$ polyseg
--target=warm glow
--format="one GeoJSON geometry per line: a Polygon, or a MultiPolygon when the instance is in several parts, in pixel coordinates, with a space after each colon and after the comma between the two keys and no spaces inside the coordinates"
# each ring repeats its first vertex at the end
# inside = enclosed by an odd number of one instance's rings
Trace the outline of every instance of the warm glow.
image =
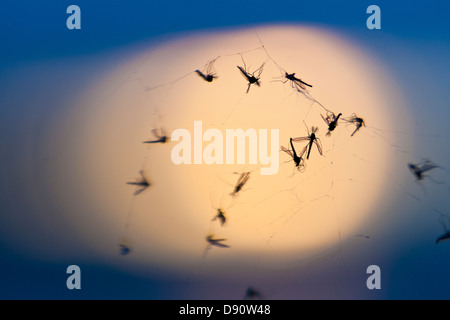
{"type": "MultiPolygon", "coordinates": [[[[139,53],[136,58],[121,65],[80,100],[79,113],[67,120],[70,126],[78,126],[76,132],[66,139],[71,151],[60,157],[61,167],[54,177],[59,194],[61,211],[67,216],[80,238],[111,261],[117,260],[119,242],[122,238],[128,214],[131,209],[130,224],[126,236],[134,252],[125,258],[139,266],[186,270],[190,272],[207,273],[230,269],[250,272],[256,263],[269,268],[282,268],[287,263],[309,259],[335,250],[350,237],[361,233],[360,228],[374,216],[388,180],[389,164],[393,155],[385,140],[377,136],[368,128],[362,128],[355,136],[349,137],[355,127],[342,121],[330,137],[324,136],[328,129],[320,114],[326,114],[321,107],[276,79],[282,74],[262,49],[246,52],[261,46],[254,29],[193,35],[169,42],[139,53]],[[261,176],[257,165],[173,165],[170,155],[175,143],[145,145],[141,142],[152,138],[151,129],[164,127],[168,136],[174,129],[185,128],[193,132],[194,120],[203,120],[203,129],[216,128],[225,133],[225,129],[280,129],[280,145],[288,147],[290,137],[307,136],[304,120],[309,128],[317,126],[324,153],[320,157],[314,145],[304,173],[294,171],[294,165],[286,153],[280,152],[280,169],[276,176],[261,176]],[[261,87],[253,86],[246,95],[247,83],[235,66],[243,66],[240,51],[251,72],[267,61],[261,77],[261,87]],[[209,84],[193,72],[176,82],[146,92],[145,87],[154,87],[174,80],[202,67],[219,55],[214,65],[218,78],[209,84]],[[142,167],[153,186],[132,200],[134,188],[124,183],[134,181],[142,167]],[[202,256],[206,247],[205,237],[210,233],[226,239],[231,248],[212,248],[204,260],[202,256]],[[229,195],[241,172],[253,170],[250,179],[238,196],[233,198],[229,195]],[[220,206],[225,212],[229,222],[223,227],[216,221],[211,221],[220,206]],[[134,71],[127,82],[126,77],[134,71]]],[[[402,104],[389,77],[371,57],[346,40],[321,29],[293,26],[257,28],[258,34],[271,57],[284,69],[311,84],[310,94],[327,108],[346,117],[354,113],[364,118],[369,127],[393,127],[388,113],[395,102],[396,113],[404,113],[402,104]]],[[[296,143],[295,147],[299,152],[306,143],[296,143]]]]}

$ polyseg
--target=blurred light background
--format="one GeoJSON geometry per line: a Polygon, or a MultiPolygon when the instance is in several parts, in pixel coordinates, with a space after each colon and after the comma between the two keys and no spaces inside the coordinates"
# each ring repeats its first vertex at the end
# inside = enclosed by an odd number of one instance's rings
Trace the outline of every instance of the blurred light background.
{"type": "MultiPolygon", "coordinates": [[[[436,238],[444,231],[435,210],[449,214],[449,184],[447,166],[450,157],[447,132],[450,37],[450,27],[445,15],[450,5],[445,1],[345,1],[225,2],[212,5],[205,1],[150,2],[146,1],[113,2],[109,1],[0,1],[0,38],[2,45],[0,64],[1,177],[0,188],[0,298],[36,299],[241,299],[248,285],[257,287],[270,299],[448,299],[449,242],[434,244],[436,238]],[[248,264],[230,274],[209,272],[209,256],[202,260],[203,247],[199,246],[198,260],[190,259],[187,273],[160,267],[142,268],[148,263],[146,255],[119,256],[117,248],[127,209],[119,219],[105,221],[119,236],[103,235],[97,227],[109,212],[96,213],[91,220],[73,218],[77,211],[84,217],[92,212],[84,210],[99,197],[93,190],[91,167],[82,165],[93,159],[98,161],[93,168],[106,168],[99,176],[108,177],[109,168],[103,158],[110,149],[100,150],[98,158],[92,155],[92,145],[81,143],[96,124],[103,123],[104,103],[114,101],[110,94],[115,87],[131,94],[136,89],[137,63],[158,45],[176,43],[186,49],[183,39],[193,39],[197,36],[263,28],[268,25],[309,27],[340,37],[366,54],[368,65],[380,67],[381,79],[387,79],[385,98],[392,97],[392,105],[383,108],[381,117],[388,120],[382,130],[367,118],[367,138],[382,145],[385,158],[372,162],[370,175],[383,176],[386,198],[379,197],[373,206],[378,212],[359,230],[371,239],[347,236],[339,242],[341,249],[331,251],[321,250],[317,256],[283,258],[288,264],[281,270],[267,263],[271,258],[262,239],[248,264]],[[419,162],[426,157],[443,167],[432,172],[432,176],[442,184],[427,180],[418,185],[407,170],[407,162],[419,162]],[[78,264],[82,271],[82,291],[69,291],[65,286],[67,265],[78,264]],[[382,272],[382,291],[371,291],[366,288],[366,267],[372,264],[380,265],[382,272]],[[71,3],[80,6],[82,14],[82,30],[69,31],[66,27],[66,9],[71,3]],[[366,29],[366,9],[371,3],[381,7],[382,30],[366,29]],[[250,284],[246,276],[250,269],[258,271],[250,284]],[[377,173],[377,164],[387,160],[385,169],[377,173]],[[99,108],[100,112],[83,111],[82,106],[99,108]],[[114,240],[107,252],[102,252],[109,240],[114,240]],[[97,233],[98,239],[84,236],[97,233]]],[[[108,140],[110,147],[117,137],[119,144],[125,144],[132,135],[123,137],[128,127],[119,121],[124,114],[117,106],[114,120],[104,126],[119,127],[108,140]]],[[[172,54],[176,63],[167,75],[160,71],[161,84],[191,71],[179,56],[185,53],[174,50],[172,54]]],[[[335,84],[340,100],[352,105],[362,100],[360,93],[347,89],[345,82],[328,79],[326,85],[335,84]]],[[[153,96],[154,101],[169,104],[174,91],[184,97],[189,97],[177,81],[173,90],[165,88],[153,96]]],[[[152,110],[148,110],[148,126],[135,129],[144,134],[159,120],[152,110]]],[[[121,175],[134,180],[134,171],[122,169],[121,175]]],[[[129,108],[139,109],[139,96],[135,96],[129,108]]],[[[140,145],[129,147],[145,154],[145,148],[140,145]]],[[[211,199],[206,199],[206,208],[212,216],[211,199]]],[[[252,87],[251,94],[269,85],[267,79],[261,88],[252,87]]],[[[137,155],[126,168],[143,159],[137,155]]],[[[287,58],[279,60],[282,65],[294,63],[287,58]]],[[[310,42],[295,44],[307,50],[310,42]]],[[[194,68],[207,61],[199,57],[194,68]]],[[[260,44],[254,38],[249,50],[260,44]]],[[[225,177],[231,184],[237,176],[225,177]]],[[[162,124],[169,117],[162,112],[162,124]]],[[[285,174],[289,171],[282,166],[279,170],[285,174]]],[[[220,191],[213,202],[220,202],[220,191]]],[[[280,56],[275,48],[274,60],[280,56]]]]}

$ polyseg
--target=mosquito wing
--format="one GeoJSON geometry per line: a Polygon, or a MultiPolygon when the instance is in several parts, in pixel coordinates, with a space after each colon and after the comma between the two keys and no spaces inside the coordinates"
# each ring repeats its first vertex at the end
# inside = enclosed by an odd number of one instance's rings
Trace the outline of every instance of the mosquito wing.
{"type": "Polygon", "coordinates": [[[294,156],[291,150],[286,149],[284,146],[281,146],[281,150],[285,152],[291,156],[293,159],[294,157],[294,156]]]}
{"type": "Polygon", "coordinates": [[[300,155],[298,155],[301,159],[307,150],[307,146],[305,146],[299,154],[300,155]]]}
{"type": "Polygon", "coordinates": [[[134,196],[136,196],[140,194],[147,189],[146,185],[145,187],[142,187],[134,192],[134,196]]]}
{"type": "Polygon", "coordinates": [[[322,154],[322,147],[320,143],[316,138],[314,141],[314,142],[316,145],[320,154],[321,156],[322,154]]]}
{"type": "Polygon", "coordinates": [[[144,171],[142,170],[140,171],[139,172],[139,173],[141,177],[143,182],[147,182],[147,181],[144,175],[144,171]]]}
{"type": "Polygon", "coordinates": [[[436,168],[440,167],[430,162],[426,162],[420,169],[421,172],[425,172],[431,170],[435,168],[436,168]]]}
{"type": "Polygon", "coordinates": [[[305,90],[306,90],[306,87],[298,80],[292,80],[294,84],[297,88],[298,91],[305,90]]]}
{"type": "Polygon", "coordinates": [[[229,248],[230,246],[219,242],[219,240],[226,240],[224,239],[219,239],[217,240],[212,244],[218,247],[225,248],[229,248]]]}
{"type": "Polygon", "coordinates": [[[257,68],[253,74],[257,74],[256,78],[258,78],[259,79],[263,71],[264,65],[265,67],[265,62],[263,62],[261,66],[258,69],[257,68]]]}
{"type": "Polygon", "coordinates": [[[161,136],[158,130],[159,129],[153,129],[152,131],[153,135],[157,138],[161,138],[161,136]]]}
{"type": "Polygon", "coordinates": [[[214,69],[213,66],[215,62],[217,59],[217,58],[213,60],[212,60],[208,65],[206,70],[207,74],[211,74],[214,73],[214,69]]]}
{"type": "Polygon", "coordinates": [[[331,122],[329,117],[327,117],[329,116],[325,117],[321,114],[322,119],[323,119],[328,126],[330,123],[331,122]]]}
{"type": "Polygon", "coordinates": [[[246,184],[250,177],[250,175],[247,171],[245,174],[244,172],[242,179],[240,179],[240,183],[242,186],[246,184]]]}
{"type": "Polygon", "coordinates": [[[303,137],[292,138],[292,141],[297,142],[305,141],[309,141],[311,139],[307,136],[303,137]]]}
{"type": "Polygon", "coordinates": [[[236,186],[240,185],[246,182],[243,181],[247,181],[244,179],[246,179],[247,173],[245,172],[241,174],[236,184],[236,186]]]}

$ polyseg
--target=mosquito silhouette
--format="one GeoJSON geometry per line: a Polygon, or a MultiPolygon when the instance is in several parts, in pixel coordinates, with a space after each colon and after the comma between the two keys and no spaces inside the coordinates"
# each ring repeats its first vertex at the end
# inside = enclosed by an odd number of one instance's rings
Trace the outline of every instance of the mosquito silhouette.
{"type": "Polygon", "coordinates": [[[135,182],[127,182],[128,185],[134,185],[138,187],[134,194],[135,196],[138,195],[144,191],[151,185],[148,181],[144,175],[142,170],[138,172],[141,176],[141,178],[136,180],[135,182]]]}
{"type": "Polygon", "coordinates": [[[447,231],[443,234],[438,237],[435,243],[436,244],[437,244],[443,241],[448,240],[450,239],[450,230],[447,231]]]}
{"type": "Polygon", "coordinates": [[[128,246],[124,244],[119,244],[120,254],[124,256],[129,254],[131,252],[131,248],[128,246]]]}
{"type": "Polygon", "coordinates": [[[214,246],[220,248],[229,248],[230,246],[226,244],[222,243],[223,242],[227,240],[225,239],[217,239],[213,237],[215,236],[211,234],[206,237],[206,242],[207,240],[208,244],[204,252],[203,257],[207,257],[206,256],[211,248],[214,246]]]}
{"type": "Polygon", "coordinates": [[[297,154],[294,147],[292,142],[293,140],[294,139],[290,138],[290,143],[292,150],[287,149],[283,146],[281,146],[282,151],[283,151],[290,155],[292,158],[298,170],[301,171],[305,168],[305,162],[303,158],[303,156],[307,149],[307,147],[305,146],[298,156],[297,154]]]}
{"type": "Polygon", "coordinates": [[[287,81],[291,81],[291,87],[296,89],[299,92],[303,91],[301,90],[306,90],[306,86],[311,87],[313,86],[303,81],[295,76],[295,73],[288,74],[286,71],[284,76],[283,76],[286,80],[281,82],[286,83],[287,81]]]}
{"type": "Polygon", "coordinates": [[[309,141],[306,147],[308,148],[307,159],[309,159],[310,153],[313,143],[316,144],[317,147],[320,155],[322,155],[322,148],[319,137],[318,139],[316,135],[318,128],[313,126],[312,125],[311,132],[310,134],[307,126],[308,136],[303,137],[293,138],[292,137],[292,141],[297,142],[305,141],[309,141]]]}
{"type": "Polygon", "coordinates": [[[196,73],[207,82],[211,82],[215,79],[218,78],[215,74],[214,66],[213,65],[217,58],[208,63],[204,71],[205,72],[203,72],[199,70],[195,70],[196,73]]]}
{"type": "Polygon", "coordinates": [[[226,224],[227,220],[226,215],[225,217],[225,213],[221,208],[217,209],[217,213],[212,220],[212,221],[219,220],[221,225],[224,226],[226,224]]]}
{"type": "Polygon", "coordinates": [[[321,116],[325,122],[328,126],[328,131],[326,135],[326,136],[330,136],[332,131],[336,128],[338,121],[338,120],[342,114],[343,113],[339,113],[337,117],[335,115],[333,112],[327,112],[327,114],[325,118],[321,113],[321,116]]]}
{"type": "Polygon", "coordinates": [[[244,77],[248,82],[248,87],[246,93],[248,93],[252,84],[257,84],[255,85],[260,86],[260,82],[259,82],[265,63],[264,61],[261,66],[252,73],[247,72],[247,68],[244,60],[241,55],[242,60],[244,64],[244,68],[240,67],[242,66],[237,66],[237,67],[241,72],[244,77]]]}
{"type": "Polygon", "coordinates": [[[248,287],[245,294],[244,299],[245,300],[258,300],[263,298],[262,294],[258,291],[251,287],[248,287]]]}
{"type": "Polygon", "coordinates": [[[444,233],[439,236],[436,240],[435,243],[436,245],[441,242],[448,240],[450,240],[450,229],[447,228],[448,222],[450,222],[450,218],[447,215],[440,212],[434,209],[434,211],[440,215],[439,221],[441,224],[443,228],[444,233]]]}
{"type": "Polygon", "coordinates": [[[439,166],[435,164],[428,160],[425,161],[425,162],[417,164],[408,163],[408,167],[412,174],[414,174],[417,180],[418,181],[419,181],[423,180],[425,176],[424,173],[431,170],[435,168],[438,168],[439,166]]]}
{"type": "Polygon", "coordinates": [[[243,172],[240,176],[236,184],[232,193],[229,194],[234,197],[235,196],[241,191],[244,186],[248,181],[250,177],[250,172],[243,172]]]}
{"type": "Polygon", "coordinates": [[[162,144],[166,143],[169,139],[166,134],[164,129],[162,128],[160,129],[153,129],[152,132],[156,139],[157,140],[149,140],[142,142],[145,143],[149,144],[158,143],[162,143],[162,144]]]}
{"type": "Polygon", "coordinates": [[[356,128],[352,134],[350,135],[353,136],[363,125],[364,127],[366,126],[363,118],[359,117],[357,117],[355,113],[353,113],[350,118],[344,119],[343,120],[349,123],[351,123],[355,124],[356,128]]]}
{"type": "Polygon", "coordinates": [[[208,245],[214,246],[222,248],[228,248],[231,246],[221,243],[224,241],[226,241],[226,239],[215,239],[213,235],[208,235],[206,238],[208,245]]]}

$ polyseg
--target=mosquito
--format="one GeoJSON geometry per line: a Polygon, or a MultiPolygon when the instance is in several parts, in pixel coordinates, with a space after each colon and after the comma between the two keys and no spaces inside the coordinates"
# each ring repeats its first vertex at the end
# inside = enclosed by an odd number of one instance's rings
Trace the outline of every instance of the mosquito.
{"type": "Polygon", "coordinates": [[[212,221],[219,220],[222,227],[223,226],[226,224],[227,220],[225,213],[221,208],[217,209],[217,213],[212,220],[212,221]]]}
{"type": "Polygon", "coordinates": [[[356,128],[352,134],[350,135],[353,136],[363,125],[364,127],[366,126],[363,118],[359,117],[357,117],[355,113],[353,113],[350,118],[344,119],[344,121],[355,124],[356,128]]]}
{"type": "Polygon", "coordinates": [[[338,120],[342,114],[343,113],[339,113],[337,117],[335,115],[333,112],[327,112],[327,114],[325,118],[321,113],[321,116],[325,122],[328,126],[328,131],[326,135],[326,136],[330,136],[332,131],[336,128],[338,121],[338,120]]]}
{"type": "Polygon", "coordinates": [[[438,243],[443,241],[448,240],[450,239],[450,230],[447,231],[443,234],[438,237],[435,243],[435,244],[439,244],[438,243]]]}
{"type": "Polygon", "coordinates": [[[203,72],[199,70],[195,70],[196,73],[207,82],[212,82],[214,79],[219,78],[216,75],[213,64],[218,59],[216,58],[208,63],[204,71],[205,72],[203,72]]]}
{"type": "Polygon", "coordinates": [[[317,138],[316,134],[318,130],[318,127],[316,127],[312,126],[310,134],[307,126],[308,136],[303,137],[293,138],[292,141],[297,142],[305,141],[309,141],[306,147],[308,148],[307,159],[309,159],[310,153],[313,143],[316,144],[317,147],[320,155],[322,155],[322,148],[321,143],[319,138],[317,138]]]}
{"type": "Polygon", "coordinates": [[[424,173],[433,169],[440,167],[427,160],[425,162],[417,164],[408,163],[408,167],[411,172],[411,173],[415,175],[417,180],[419,181],[423,180],[425,176],[424,173]]]}
{"type": "Polygon", "coordinates": [[[124,244],[119,244],[120,254],[124,256],[129,254],[131,252],[131,248],[128,246],[124,244]]]}
{"type": "Polygon", "coordinates": [[[436,210],[433,210],[440,215],[439,221],[443,227],[444,233],[439,236],[436,240],[435,243],[436,245],[441,242],[443,241],[450,240],[450,229],[447,228],[447,224],[449,221],[449,217],[446,215],[436,210]]]}
{"type": "Polygon", "coordinates": [[[259,82],[265,63],[264,61],[261,66],[252,73],[247,72],[247,68],[245,62],[241,55],[242,60],[244,64],[244,68],[237,66],[237,67],[241,72],[248,82],[248,87],[246,93],[248,93],[252,84],[256,84],[256,85],[260,86],[260,82],[259,82]]]}
{"type": "Polygon", "coordinates": [[[149,140],[142,142],[145,143],[152,143],[150,144],[157,143],[162,143],[162,144],[166,143],[169,139],[166,134],[164,129],[162,128],[158,129],[153,129],[152,132],[156,139],[154,140],[149,140]]]}
{"type": "Polygon", "coordinates": [[[286,83],[287,81],[291,81],[291,87],[296,89],[298,92],[302,92],[302,90],[306,90],[306,86],[311,87],[313,86],[303,81],[295,76],[295,73],[289,74],[285,71],[285,75],[283,76],[286,80],[280,82],[286,83]]]}
{"type": "Polygon", "coordinates": [[[229,248],[230,246],[221,242],[226,241],[226,239],[215,239],[213,235],[209,235],[206,237],[206,241],[207,241],[209,246],[214,246],[222,248],[229,248]]]}
{"type": "Polygon", "coordinates": [[[247,289],[244,298],[244,300],[258,300],[262,299],[262,294],[258,291],[251,287],[250,287],[248,288],[247,289]]]}
{"type": "Polygon", "coordinates": [[[240,176],[236,184],[232,193],[229,194],[234,197],[235,196],[241,191],[244,186],[248,181],[250,177],[250,172],[243,172],[240,176]]]}
{"type": "Polygon", "coordinates": [[[206,242],[207,240],[208,244],[203,255],[203,257],[206,257],[207,254],[210,249],[214,246],[221,248],[229,248],[230,246],[226,244],[222,243],[223,242],[227,240],[225,239],[217,239],[211,234],[206,237],[206,242]]]}
{"type": "Polygon", "coordinates": [[[141,176],[141,178],[136,180],[135,182],[127,182],[126,184],[130,185],[134,185],[138,187],[134,194],[135,196],[138,195],[144,191],[151,185],[144,175],[142,170],[138,172],[141,176]]]}
{"type": "Polygon", "coordinates": [[[292,150],[287,149],[283,146],[281,146],[282,151],[283,151],[290,155],[292,158],[298,170],[301,171],[305,168],[305,162],[303,158],[303,156],[307,149],[306,145],[298,156],[297,154],[294,147],[292,142],[293,140],[294,139],[290,138],[290,143],[292,150]]]}

